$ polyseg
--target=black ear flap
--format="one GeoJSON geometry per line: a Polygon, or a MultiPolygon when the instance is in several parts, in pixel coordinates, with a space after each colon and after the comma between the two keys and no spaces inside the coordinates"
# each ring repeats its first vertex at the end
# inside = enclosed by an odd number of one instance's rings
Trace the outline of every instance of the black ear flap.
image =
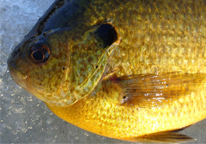
{"type": "Polygon", "coordinates": [[[112,25],[108,24],[101,24],[98,28],[95,33],[95,35],[103,41],[103,47],[105,48],[110,46],[110,45],[117,40],[117,33],[115,29],[112,25]]]}

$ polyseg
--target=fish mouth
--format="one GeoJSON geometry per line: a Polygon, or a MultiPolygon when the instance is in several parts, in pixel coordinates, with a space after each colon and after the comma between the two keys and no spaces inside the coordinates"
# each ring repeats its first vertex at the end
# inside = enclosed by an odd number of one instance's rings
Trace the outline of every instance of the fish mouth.
{"type": "Polygon", "coordinates": [[[30,93],[34,95],[38,94],[37,93],[37,90],[30,84],[29,83],[29,79],[30,79],[28,75],[26,75],[22,74],[20,70],[18,68],[18,63],[14,62],[16,61],[10,60],[13,58],[9,58],[11,59],[8,59],[7,63],[8,67],[7,69],[9,70],[10,75],[15,82],[21,87],[30,93]]]}
{"type": "Polygon", "coordinates": [[[22,74],[18,68],[17,64],[15,64],[17,63],[13,61],[11,57],[7,60],[7,65],[8,65],[7,69],[8,69],[12,78],[16,83],[24,88],[25,86],[25,82],[27,78],[27,75],[22,74]]]}

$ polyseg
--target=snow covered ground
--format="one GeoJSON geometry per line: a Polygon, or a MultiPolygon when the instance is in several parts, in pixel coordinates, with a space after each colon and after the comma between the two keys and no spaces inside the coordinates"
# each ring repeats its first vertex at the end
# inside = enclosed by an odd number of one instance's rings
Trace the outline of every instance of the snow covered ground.
{"type": "MultiPolygon", "coordinates": [[[[53,114],[45,105],[45,104],[24,90],[19,87],[11,78],[8,72],[6,62],[10,53],[14,48],[18,44],[34,25],[38,19],[46,10],[51,4],[55,0],[0,0],[0,143],[128,143],[130,142],[121,141],[107,138],[93,134],[78,128],[60,119],[53,114]]],[[[199,139],[194,143],[206,143],[206,120],[194,125],[181,132],[190,136],[199,139]]]]}

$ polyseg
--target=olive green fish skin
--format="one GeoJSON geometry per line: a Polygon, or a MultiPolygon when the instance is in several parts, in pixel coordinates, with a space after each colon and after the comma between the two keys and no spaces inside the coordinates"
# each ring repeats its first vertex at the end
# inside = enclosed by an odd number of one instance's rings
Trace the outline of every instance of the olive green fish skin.
{"type": "MultiPolygon", "coordinates": [[[[206,112],[206,98],[205,94],[206,90],[206,20],[206,0],[142,0],[116,0],[108,1],[102,0],[78,1],[60,0],[55,2],[41,19],[37,23],[31,31],[19,45],[15,49],[8,62],[11,75],[16,82],[25,89],[40,99],[44,101],[53,112],[61,118],[79,127],[98,134],[119,139],[126,139],[133,138],[161,131],[174,130],[193,124],[205,118],[206,112]],[[150,89],[146,82],[155,84],[167,94],[171,91],[180,90],[176,95],[176,99],[169,95],[166,103],[164,100],[157,104],[157,107],[149,106],[148,99],[144,99],[141,105],[145,105],[144,109],[132,98],[124,104],[124,97],[125,91],[120,84],[130,88],[130,83],[135,83],[131,86],[140,86],[137,84],[145,84],[145,87],[155,93],[156,89],[150,89]],[[51,53],[47,61],[37,64],[32,61],[29,51],[38,41],[42,41],[48,46],[51,53]],[[97,34],[98,29],[105,24],[113,26],[111,34],[113,38],[113,43],[109,44],[97,34]],[[134,77],[140,77],[146,83],[137,83],[134,77]],[[174,77],[165,78],[163,74],[174,74],[174,77]],[[145,80],[147,75],[151,75],[151,79],[145,80]],[[160,88],[160,83],[164,84],[165,89],[160,88]],[[168,90],[166,83],[162,82],[170,82],[168,90]],[[128,79],[127,83],[123,79],[128,79]],[[153,81],[154,76],[157,80],[153,81]]],[[[145,95],[148,89],[141,89],[145,95]]]]}

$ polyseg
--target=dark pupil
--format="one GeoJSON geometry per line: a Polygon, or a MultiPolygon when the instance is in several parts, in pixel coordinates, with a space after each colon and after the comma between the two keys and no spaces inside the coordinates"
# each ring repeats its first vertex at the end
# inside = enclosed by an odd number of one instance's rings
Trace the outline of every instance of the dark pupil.
{"type": "Polygon", "coordinates": [[[30,60],[35,63],[39,63],[37,64],[45,62],[47,59],[48,61],[48,59],[50,55],[50,47],[46,44],[48,43],[44,43],[44,42],[40,40],[36,42],[30,47],[29,52],[30,56],[30,60]]]}
{"type": "Polygon", "coordinates": [[[36,61],[40,61],[43,60],[44,56],[42,52],[40,51],[36,51],[33,53],[33,57],[36,61]]]}

